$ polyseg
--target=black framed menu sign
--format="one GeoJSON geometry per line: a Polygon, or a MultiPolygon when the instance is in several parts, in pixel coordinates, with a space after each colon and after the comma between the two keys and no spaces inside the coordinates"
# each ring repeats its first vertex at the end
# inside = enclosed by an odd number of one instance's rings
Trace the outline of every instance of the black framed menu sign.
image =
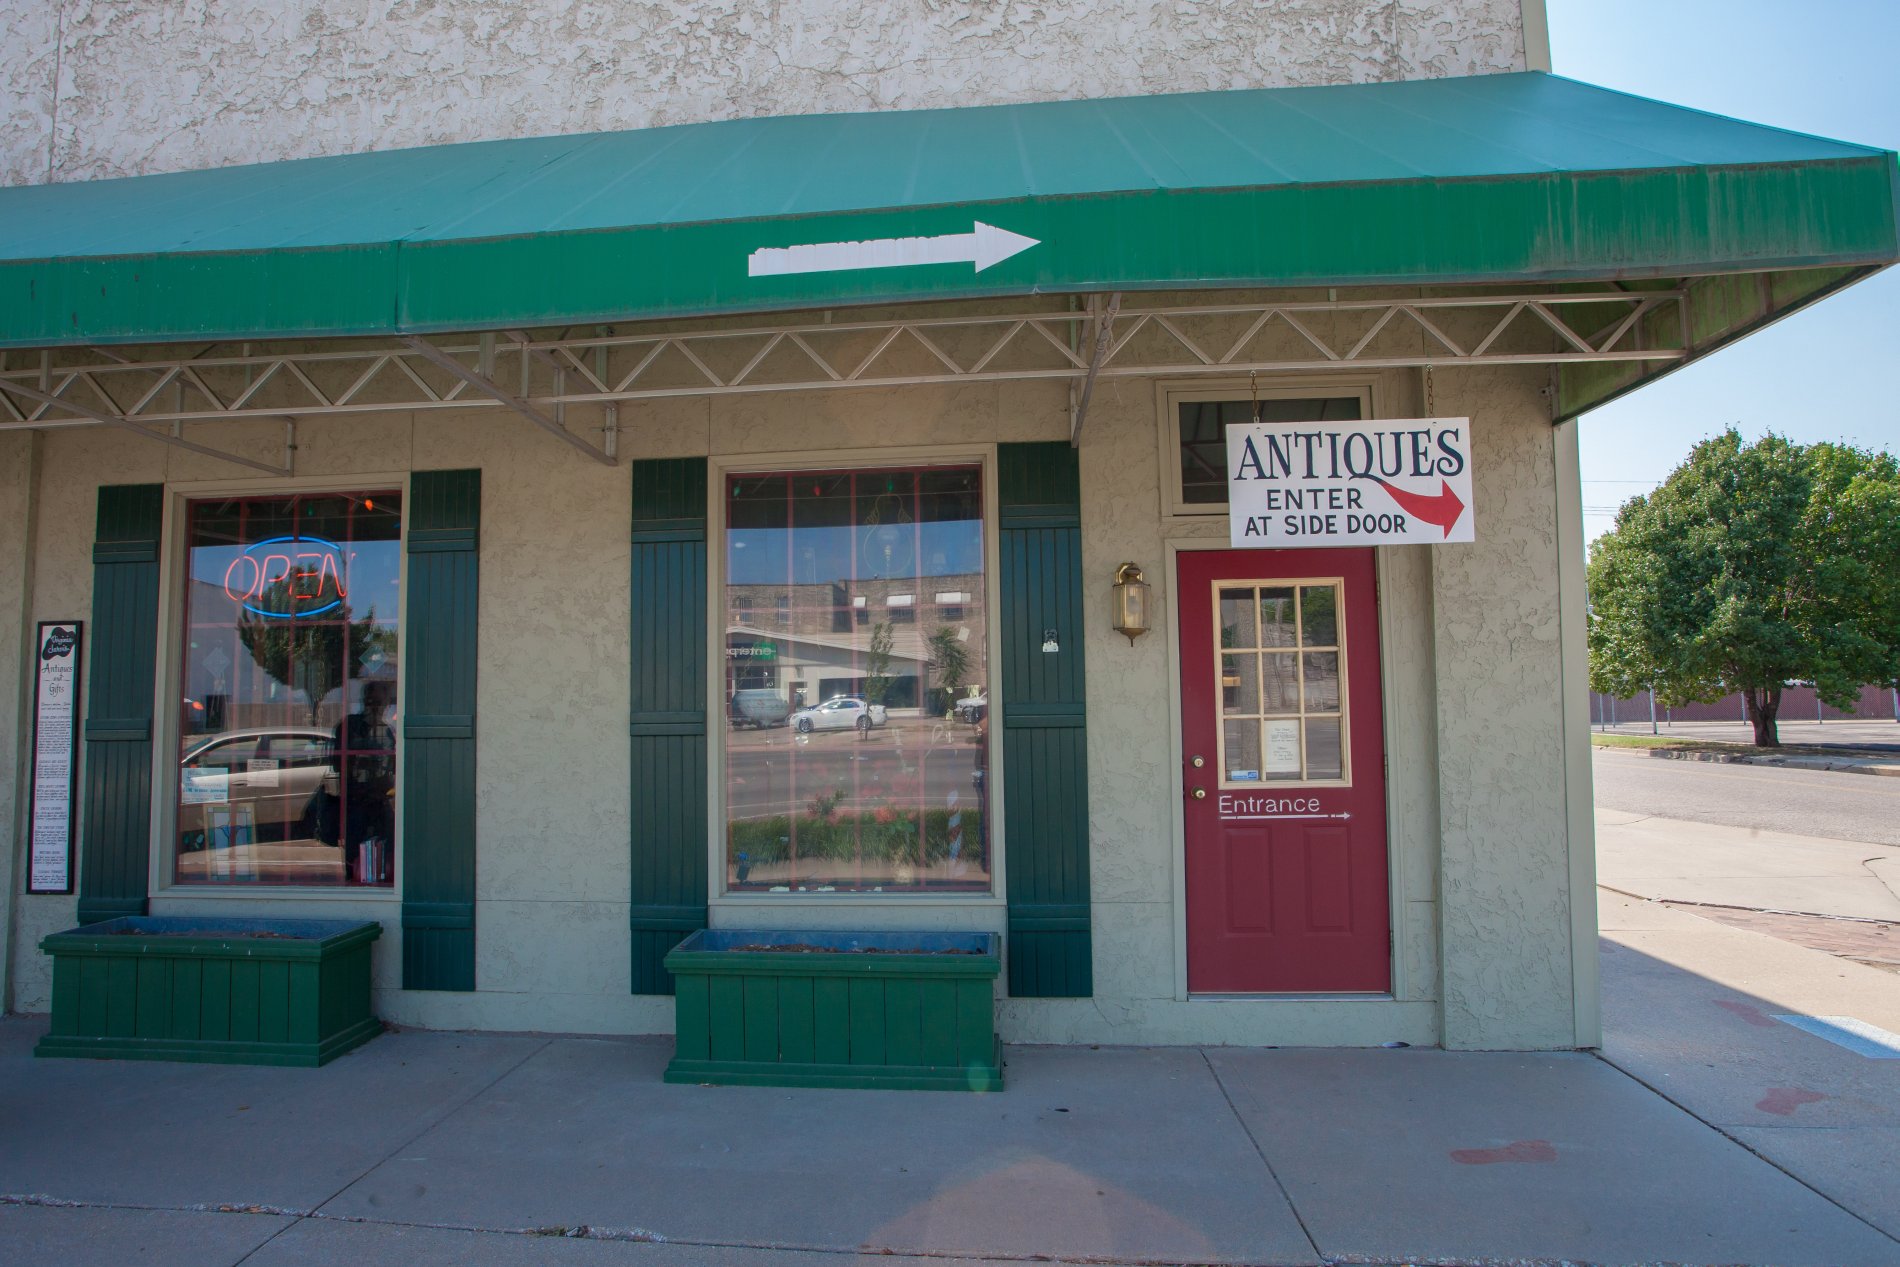
{"type": "Polygon", "coordinates": [[[70,894],[73,890],[73,821],[78,731],[77,719],[83,624],[77,621],[52,621],[38,623],[35,660],[35,700],[30,791],[30,842],[27,892],[31,894],[70,894]]]}

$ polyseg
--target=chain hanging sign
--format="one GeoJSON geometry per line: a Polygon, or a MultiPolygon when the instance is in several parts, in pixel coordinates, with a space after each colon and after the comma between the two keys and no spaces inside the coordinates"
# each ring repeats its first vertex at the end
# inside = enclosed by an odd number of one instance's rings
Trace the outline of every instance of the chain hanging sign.
{"type": "Polygon", "coordinates": [[[82,626],[78,621],[39,622],[35,647],[35,703],[30,794],[30,843],[27,892],[33,894],[68,894],[72,892],[72,831],[78,731],[77,722],[82,626]]]}
{"type": "Polygon", "coordinates": [[[1237,548],[1352,546],[1473,542],[1470,424],[1467,418],[1422,419],[1325,423],[1250,423],[1227,428],[1227,466],[1231,544],[1237,548]]]}

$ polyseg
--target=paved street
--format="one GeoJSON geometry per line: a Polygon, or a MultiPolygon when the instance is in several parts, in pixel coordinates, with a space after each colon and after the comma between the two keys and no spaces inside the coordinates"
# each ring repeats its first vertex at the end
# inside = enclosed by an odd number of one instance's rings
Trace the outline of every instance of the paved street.
{"type": "Polygon", "coordinates": [[[1597,806],[1634,814],[1812,836],[1900,845],[1900,779],[1757,766],[1662,760],[1627,751],[1595,749],[1594,766],[1597,806]]]}
{"type": "Polygon", "coordinates": [[[926,808],[969,803],[977,790],[971,776],[977,767],[976,728],[939,719],[900,717],[864,736],[848,730],[799,734],[789,727],[728,731],[728,808],[737,817],[755,817],[809,810],[815,799],[830,791],[843,794],[838,807],[847,810],[877,808],[895,785],[904,787],[906,799],[919,797],[926,808]]]}

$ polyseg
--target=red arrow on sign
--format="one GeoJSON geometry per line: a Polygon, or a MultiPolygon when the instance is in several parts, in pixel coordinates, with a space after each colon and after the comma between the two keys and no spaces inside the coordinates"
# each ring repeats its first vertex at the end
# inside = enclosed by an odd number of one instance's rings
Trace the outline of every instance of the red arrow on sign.
{"type": "Polygon", "coordinates": [[[1403,490],[1376,476],[1367,476],[1386,490],[1401,508],[1420,520],[1441,527],[1446,538],[1466,508],[1447,482],[1441,479],[1441,493],[1434,495],[1419,494],[1403,490]]]}

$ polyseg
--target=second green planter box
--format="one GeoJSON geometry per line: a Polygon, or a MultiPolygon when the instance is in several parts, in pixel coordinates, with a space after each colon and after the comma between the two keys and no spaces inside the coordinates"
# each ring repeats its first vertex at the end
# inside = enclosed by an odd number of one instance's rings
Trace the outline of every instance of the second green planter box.
{"type": "Polygon", "coordinates": [[[1000,1051],[994,1032],[994,982],[1001,966],[996,933],[762,931],[723,929],[695,932],[666,956],[665,966],[675,977],[677,1052],[665,1075],[667,1082],[820,1087],[991,1091],[1002,1089],[1000,1051]]]}

